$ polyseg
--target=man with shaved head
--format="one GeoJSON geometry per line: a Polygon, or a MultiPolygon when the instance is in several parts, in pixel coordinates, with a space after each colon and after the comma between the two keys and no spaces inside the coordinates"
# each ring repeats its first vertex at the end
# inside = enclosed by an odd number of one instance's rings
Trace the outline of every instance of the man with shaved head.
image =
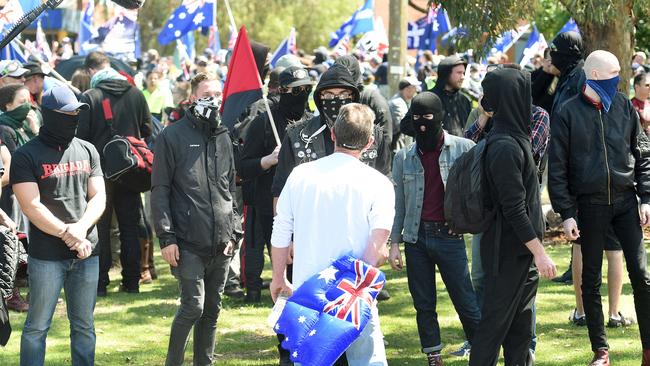
{"type": "Polygon", "coordinates": [[[631,102],[618,90],[620,66],[616,57],[608,51],[599,50],[591,53],[585,61],[584,69],[586,80],[581,92],[568,99],[556,112],[551,128],[551,140],[549,160],[549,191],[554,210],[560,213],[564,221],[565,234],[571,241],[580,238],[583,259],[582,294],[590,340],[594,356],[590,366],[609,366],[609,346],[606,338],[600,293],[602,257],[609,227],[613,229],[623,250],[632,287],[643,350],[642,366],[650,366],[650,275],[647,270],[647,257],[643,242],[642,227],[650,225],[650,152],[648,139],[641,128],[637,114],[631,102]]]}

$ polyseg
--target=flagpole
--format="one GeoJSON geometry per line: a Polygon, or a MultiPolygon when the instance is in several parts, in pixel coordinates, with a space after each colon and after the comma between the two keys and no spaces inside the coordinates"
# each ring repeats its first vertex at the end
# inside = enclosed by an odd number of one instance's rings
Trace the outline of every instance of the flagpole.
{"type": "Polygon", "coordinates": [[[236,30],[237,28],[235,20],[230,7],[229,2],[228,0],[224,0],[224,1],[227,11],[231,25],[233,30],[236,30]]]}
{"type": "MultiPolygon", "coordinates": [[[[52,68],[51,67],[50,72],[57,80],[62,82],[76,94],[81,94],[81,91],[75,87],[67,80],[52,68]]],[[[30,53],[33,58],[40,64],[47,64],[39,55],[28,48],[22,41],[15,37],[13,41],[14,41],[22,48],[26,51],[30,53]]]]}
{"type": "Polygon", "coordinates": [[[281,141],[272,115],[268,101],[268,100],[264,94],[263,93],[263,98],[267,114],[268,114],[270,123],[277,146],[281,146],[281,141]]]}

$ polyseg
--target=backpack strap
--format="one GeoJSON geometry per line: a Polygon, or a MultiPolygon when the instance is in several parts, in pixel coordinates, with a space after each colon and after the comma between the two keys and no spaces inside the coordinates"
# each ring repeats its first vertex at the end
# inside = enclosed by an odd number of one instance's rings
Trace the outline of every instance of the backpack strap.
{"type": "Polygon", "coordinates": [[[106,123],[109,127],[112,135],[116,135],[117,134],[113,127],[113,114],[109,98],[104,98],[101,103],[104,116],[106,123]]]}

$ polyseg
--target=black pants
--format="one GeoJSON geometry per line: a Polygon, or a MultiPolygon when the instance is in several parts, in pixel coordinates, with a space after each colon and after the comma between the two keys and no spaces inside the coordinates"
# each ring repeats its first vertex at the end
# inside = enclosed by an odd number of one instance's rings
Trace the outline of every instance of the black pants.
{"type": "Polygon", "coordinates": [[[500,349],[503,345],[505,366],[519,366],[532,365],[529,349],[533,333],[531,325],[533,318],[533,311],[538,283],[538,271],[534,265],[532,256],[515,256],[506,255],[500,259],[500,272],[496,275],[491,275],[485,278],[484,302],[482,310],[482,317],[472,344],[472,351],[470,355],[469,366],[493,366],[497,364],[500,349]]]}
{"type": "Polygon", "coordinates": [[[113,210],[115,210],[120,232],[120,260],[122,268],[122,284],[129,288],[135,288],[139,287],[140,271],[140,246],[138,234],[142,205],[140,194],[129,190],[118,184],[105,179],[107,199],[106,208],[97,225],[98,231],[99,259],[100,263],[98,288],[102,289],[107,287],[110,283],[109,272],[112,263],[110,241],[110,229],[113,210]]]}
{"type": "Polygon", "coordinates": [[[629,277],[632,287],[635,306],[643,349],[650,349],[650,275],[647,270],[647,257],[644,245],[636,197],[632,197],[611,205],[597,205],[579,200],[578,211],[578,221],[581,237],[581,251],[583,256],[582,295],[592,349],[608,348],[605,330],[600,291],[602,274],[601,273],[602,261],[608,230],[611,226],[619,241],[624,254],[629,277]]]}
{"type": "Polygon", "coordinates": [[[264,249],[266,248],[270,254],[271,250],[270,243],[273,221],[273,214],[265,214],[248,205],[247,212],[245,236],[242,257],[242,270],[247,290],[260,292],[262,288],[262,282],[261,275],[264,265],[264,249]]]}

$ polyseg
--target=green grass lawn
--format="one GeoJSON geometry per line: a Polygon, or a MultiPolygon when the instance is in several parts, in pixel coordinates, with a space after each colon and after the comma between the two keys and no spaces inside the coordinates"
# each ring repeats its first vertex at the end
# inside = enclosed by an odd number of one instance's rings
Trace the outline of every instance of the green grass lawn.
{"type": "MultiPolygon", "coordinates": [[[[97,338],[96,365],[163,365],[171,322],[177,306],[177,285],[157,252],[157,261],[160,278],[152,284],[141,286],[141,293],[137,295],[118,293],[116,285],[109,289],[109,296],[98,300],[95,315],[97,338]]],[[[251,306],[226,298],[219,320],[216,353],[216,365],[277,365],[276,338],[265,322],[272,303],[266,291],[261,306],[251,306]]],[[[572,286],[554,284],[549,281],[541,281],[538,296],[538,334],[537,365],[585,366],[591,357],[586,328],[577,328],[568,323],[569,312],[575,307],[572,286]]],[[[381,325],[387,342],[387,352],[389,365],[424,365],[425,361],[421,353],[415,321],[415,314],[408,291],[405,271],[395,272],[384,266],[392,299],[380,304],[381,325]]],[[[612,362],[617,365],[639,365],[641,349],[637,325],[628,328],[608,330],[612,362]]],[[[69,332],[64,303],[57,307],[48,339],[46,365],[70,365],[69,332]]],[[[442,283],[438,275],[438,309],[445,353],[457,349],[464,339],[460,323],[442,283]]],[[[25,315],[12,312],[10,315],[14,331],[7,347],[0,350],[0,366],[18,365],[20,337],[25,315]]],[[[570,258],[568,244],[546,248],[562,272],[566,269],[570,258]]],[[[622,311],[627,315],[634,315],[630,284],[626,279],[623,292],[622,311]]],[[[445,365],[467,365],[467,359],[445,357],[445,365]]],[[[191,344],[185,358],[191,365],[191,344]]],[[[113,272],[111,276],[115,285],[120,274],[113,272]]],[[[270,278],[268,263],[264,278],[270,278]]],[[[605,277],[602,293],[606,294],[605,277]]],[[[605,309],[607,300],[604,296],[603,300],[605,309]]]]}

